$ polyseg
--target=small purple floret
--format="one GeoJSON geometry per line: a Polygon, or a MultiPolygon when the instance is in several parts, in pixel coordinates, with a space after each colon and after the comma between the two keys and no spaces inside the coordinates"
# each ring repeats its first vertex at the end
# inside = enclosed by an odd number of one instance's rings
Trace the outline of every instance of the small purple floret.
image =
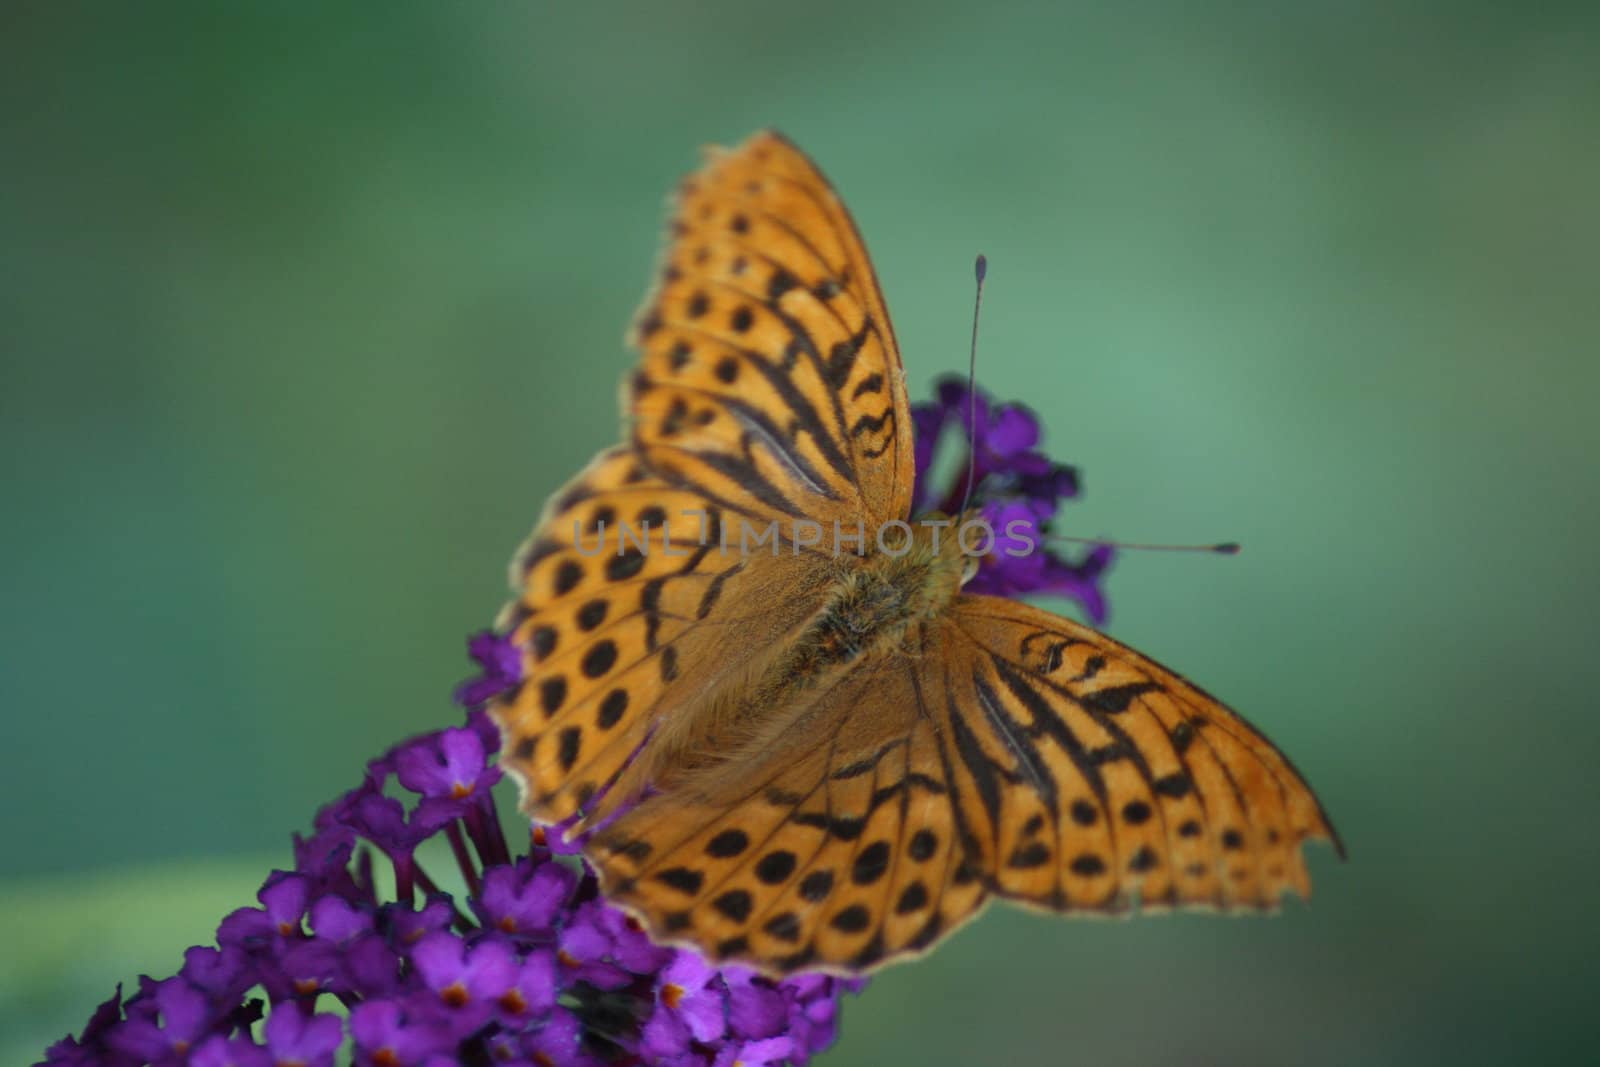
{"type": "Polygon", "coordinates": [[[512,687],[522,678],[523,668],[522,653],[509,636],[486,630],[471,636],[468,647],[469,656],[480,665],[480,674],[459,686],[454,695],[456,703],[466,707],[476,706],[512,687]]]}
{"type": "Polygon", "coordinates": [[[1107,605],[1098,583],[1112,560],[1112,549],[1095,545],[1074,561],[1044,541],[1061,503],[1078,495],[1079,487],[1076,469],[1053,461],[1038,448],[1042,436],[1038,418],[1021,404],[996,404],[981,390],[971,394],[964,380],[948,378],[938,384],[935,402],[913,406],[917,479],[913,496],[915,511],[936,510],[953,515],[963,506],[970,460],[973,489],[968,507],[978,509],[995,533],[995,542],[981,559],[978,571],[965,587],[967,592],[1007,597],[1029,594],[1056,595],[1075,601],[1093,623],[1104,623],[1107,605]],[[948,482],[938,482],[931,467],[940,439],[949,432],[961,444],[961,463],[952,469],[948,482]]]}

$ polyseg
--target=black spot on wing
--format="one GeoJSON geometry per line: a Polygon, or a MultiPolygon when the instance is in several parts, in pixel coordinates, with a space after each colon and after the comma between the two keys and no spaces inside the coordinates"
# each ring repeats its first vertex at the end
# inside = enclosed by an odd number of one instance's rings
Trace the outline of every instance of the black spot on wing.
{"type": "Polygon", "coordinates": [[[802,930],[798,916],[793,911],[785,911],[767,920],[762,927],[765,932],[777,939],[791,944],[797,942],[800,938],[802,930]]]}
{"type": "Polygon", "coordinates": [[[834,882],[834,876],[831,870],[823,869],[810,872],[801,882],[798,890],[801,897],[811,903],[817,903],[826,899],[832,890],[834,882]]]}
{"type": "Polygon", "coordinates": [[[583,567],[575,561],[567,560],[562,562],[556,571],[552,585],[555,595],[562,596],[569,592],[583,579],[584,573],[583,567]]]}
{"type": "Polygon", "coordinates": [[[777,301],[787,292],[800,284],[796,277],[783,268],[777,268],[768,280],[767,296],[770,301],[777,301]]]}
{"type": "Polygon", "coordinates": [[[608,729],[616,724],[625,712],[629,702],[629,698],[627,690],[619,688],[610,691],[601,703],[596,718],[597,725],[602,729],[608,729]]]}
{"type": "Polygon", "coordinates": [[[1175,772],[1152,781],[1151,787],[1158,794],[1176,799],[1181,798],[1188,795],[1192,788],[1192,781],[1186,772],[1175,772]]]}
{"type": "Polygon", "coordinates": [[[870,927],[872,919],[870,910],[865,906],[859,903],[848,906],[831,917],[830,924],[835,929],[845,933],[858,933],[864,931],[870,927]]]}
{"type": "Polygon", "coordinates": [[[880,373],[873,373],[857,384],[851,395],[852,400],[857,399],[866,394],[880,391],[883,387],[884,378],[880,373]]]}
{"type": "Polygon", "coordinates": [[[562,730],[558,739],[558,759],[563,770],[571,770],[581,749],[581,728],[576,726],[569,726],[562,730]]]}
{"type": "Polygon", "coordinates": [[[1163,691],[1163,687],[1155,682],[1145,681],[1109,687],[1077,696],[1078,702],[1087,710],[1108,714],[1119,714],[1125,712],[1135,699],[1147,693],[1163,691]]]}
{"type": "Polygon", "coordinates": [[[739,855],[749,846],[749,839],[745,832],[736,828],[730,828],[719,833],[708,842],[705,849],[707,855],[716,858],[731,858],[739,855]]]}
{"type": "Polygon", "coordinates": [[[891,857],[889,842],[879,840],[865,847],[857,856],[852,866],[851,878],[855,885],[862,886],[873,884],[888,870],[891,857]]]}
{"type": "Polygon", "coordinates": [[[748,918],[753,906],[753,899],[748,891],[741,889],[735,889],[723,893],[712,901],[712,906],[723,915],[737,922],[743,922],[748,918]]]}
{"type": "Polygon", "coordinates": [[[897,900],[895,907],[896,914],[903,915],[915,912],[926,906],[929,900],[927,889],[921,881],[913,881],[903,890],[897,900]]]}
{"type": "Polygon", "coordinates": [[[869,316],[857,332],[845,341],[838,342],[832,346],[824,367],[824,378],[835,391],[841,390],[848,381],[857,359],[871,330],[872,324],[869,316]]]}
{"type": "Polygon", "coordinates": [[[1045,865],[1050,861],[1051,853],[1050,847],[1042,842],[1034,842],[1029,844],[1018,847],[1007,860],[1007,865],[1014,869],[1034,869],[1045,865]]]}
{"type": "Polygon", "coordinates": [[[636,546],[629,546],[622,550],[619,545],[619,552],[608,560],[605,566],[605,573],[608,580],[615,582],[627,580],[637,575],[644,568],[645,558],[644,551],[636,546]]]}
{"type": "Polygon", "coordinates": [[[586,632],[591,631],[598,627],[605,619],[608,611],[608,602],[603,599],[596,599],[588,602],[579,609],[576,619],[579,628],[586,632]]]}
{"type": "Polygon", "coordinates": [[[691,896],[697,895],[704,881],[703,873],[699,870],[683,867],[674,867],[662,871],[655,875],[655,879],[665,885],[684,894],[691,896]]]}
{"type": "Polygon", "coordinates": [[[797,865],[797,857],[793,852],[780,849],[768,853],[761,858],[754,867],[754,874],[759,881],[768,885],[781,885],[791,876],[797,865]]]}
{"type": "Polygon", "coordinates": [[[564,702],[568,689],[565,677],[561,675],[556,675],[541,681],[539,691],[541,708],[547,718],[552,717],[560,708],[564,702]]]}

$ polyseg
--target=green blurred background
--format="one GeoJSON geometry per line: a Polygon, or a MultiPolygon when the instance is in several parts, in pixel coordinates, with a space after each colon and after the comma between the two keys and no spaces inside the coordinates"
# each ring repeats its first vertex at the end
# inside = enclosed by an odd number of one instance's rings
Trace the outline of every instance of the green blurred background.
{"type": "Polygon", "coordinates": [[[1351,846],[1349,864],[1315,853],[1316,900],[1273,920],[1067,922],[997,907],[926,961],[889,970],[852,1004],[829,1065],[1570,1062],[1586,1058],[1597,963],[1596,721],[1596,248],[1600,246],[1600,20],[1591,14],[1446,4],[998,5],[809,3],[146,6],[9,3],[0,17],[0,539],[0,827],[0,1060],[18,1064],[83,1019],[116,981],[166,973],[288,853],[288,836],[392,739],[454,720],[447,693],[468,670],[462,640],[500,607],[506,560],[548,494],[616,433],[622,330],[645,287],[666,192],[706,144],[775,124],[815,156],[845,194],[874,251],[915,390],[964,365],[974,251],[991,257],[980,379],[1042,412],[1053,452],[1086,472],[1073,532],[1141,539],[1243,541],[1239,559],[1125,555],[1109,581],[1112,633],[1184,670],[1255,718],[1307,771],[1351,846]]]}

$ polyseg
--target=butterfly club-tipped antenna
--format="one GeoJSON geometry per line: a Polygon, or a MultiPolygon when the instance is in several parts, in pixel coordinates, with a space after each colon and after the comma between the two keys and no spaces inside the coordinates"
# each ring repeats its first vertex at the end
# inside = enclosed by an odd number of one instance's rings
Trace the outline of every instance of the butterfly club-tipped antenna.
{"type": "Polygon", "coordinates": [[[1075,537],[1051,534],[1044,537],[1045,541],[1061,542],[1108,547],[1127,550],[1192,552],[1223,555],[1238,555],[1242,546],[1236,542],[1227,542],[1211,544],[1166,544],[1123,542],[1100,538],[1075,537]]]}
{"type": "Polygon", "coordinates": [[[967,430],[969,442],[968,468],[962,502],[955,514],[958,520],[965,515],[974,487],[976,456],[978,445],[978,428],[976,424],[976,388],[975,375],[977,338],[982,296],[987,270],[986,256],[981,253],[976,256],[974,268],[976,288],[969,357],[967,430]]]}
{"type": "MultiPolygon", "coordinates": [[[[958,517],[965,514],[974,489],[979,430],[976,421],[976,350],[983,292],[987,271],[987,257],[980,252],[975,259],[974,272],[976,286],[969,355],[966,426],[969,440],[968,466],[961,505],[955,513],[958,517]]],[[[1046,534],[1044,540],[1135,550],[1193,552],[1224,555],[1237,555],[1242,548],[1236,541],[1205,545],[1195,544],[1161,544],[1122,542],[1099,538],[1085,538],[1046,534]]]]}

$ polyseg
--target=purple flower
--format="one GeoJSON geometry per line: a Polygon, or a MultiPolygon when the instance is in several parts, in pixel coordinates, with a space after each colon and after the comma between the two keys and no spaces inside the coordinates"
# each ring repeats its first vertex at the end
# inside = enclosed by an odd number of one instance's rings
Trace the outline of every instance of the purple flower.
{"type": "Polygon", "coordinates": [[[357,1005],[350,1013],[349,1026],[355,1045],[357,1063],[385,1067],[417,1067],[430,1057],[454,1049],[456,1044],[447,1027],[427,1013],[408,1013],[400,1003],[388,1000],[372,1000],[357,1005]]]}
{"type": "Polygon", "coordinates": [[[543,1024],[524,1037],[522,1045],[524,1054],[535,1064],[545,1067],[601,1067],[604,1061],[588,1053],[584,1046],[584,1028],[576,1015],[558,1006],[550,1014],[543,1024]]]}
{"type": "MultiPolygon", "coordinates": [[[[461,684],[455,692],[455,702],[468,707],[480,704],[521,681],[523,671],[522,652],[508,637],[486,629],[469,638],[468,650],[470,657],[478,663],[481,669],[480,675],[461,684]]],[[[498,743],[497,739],[488,742],[489,748],[497,747],[498,743]]]]}
{"type": "Polygon", "coordinates": [[[390,929],[392,938],[397,948],[404,950],[420,941],[426,935],[435,931],[447,929],[453,923],[454,911],[450,898],[443,896],[433,896],[420,909],[413,911],[410,907],[393,904],[384,906],[382,914],[390,929]]]}
{"type": "Polygon", "coordinates": [[[148,985],[127,1006],[128,1018],[110,1033],[108,1041],[113,1048],[142,1062],[165,1063],[181,1059],[205,1037],[215,1018],[206,997],[183,979],[177,977],[148,985]]]}
{"type": "Polygon", "coordinates": [[[658,971],[673,958],[673,950],[654,944],[644,932],[639,923],[618,908],[595,900],[591,914],[598,927],[610,940],[611,958],[624,969],[639,975],[650,975],[658,971]]]}
{"type": "Polygon", "coordinates": [[[293,837],[295,869],[311,879],[316,893],[337,893],[353,901],[362,900],[365,895],[357,878],[350,870],[358,837],[347,825],[332,824],[316,831],[307,838],[297,834],[293,837]]]}
{"type": "Polygon", "coordinates": [[[485,942],[469,963],[465,942],[449,931],[438,931],[425,936],[411,952],[411,959],[424,985],[436,995],[439,1005],[454,1018],[452,1023],[457,1032],[469,1032],[488,1017],[493,1009],[493,999],[509,986],[515,966],[514,958],[504,946],[494,942],[485,942]]]}
{"type": "Polygon", "coordinates": [[[247,954],[237,947],[229,946],[219,949],[206,946],[194,946],[184,952],[184,964],[178,974],[217,1003],[237,1002],[255,980],[247,954]]]}
{"type": "Polygon", "coordinates": [[[274,871],[257,895],[261,908],[240,908],[226,917],[219,928],[218,936],[220,944],[250,949],[266,946],[302,933],[301,923],[308,901],[311,881],[305,876],[294,872],[274,871]]]}
{"type": "Polygon", "coordinates": [[[452,933],[441,931],[425,936],[410,956],[424,984],[435,993],[442,1008],[454,1018],[457,1033],[471,1032],[491,1016],[507,1028],[518,1029],[535,1019],[544,1017],[554,1005],[558,990],[554,960],[548,952],[533,952],[520,959],[515,949],[503,940],[485,939],[470,947],[452,933]]]}
{"type": "Polygon", "coordinates": [[[716,980],[718,973],[694,953],[681,950],[661,973],[655,1010],[645,1024],[641,1034],[643,1051],[647,1058],[666,1059],[688,1053],[693,1042],[708,1044],[722,1038],[727,1027],[725,995],[716,980]]]}
{"type": "Polygon", "coordinates": [[[514,980],[497,999],[497,1019],[508,1029],[520,1028],[535,1020],[546,1018],[554,1007],[560,991],[557,966],[553,953],[546,951],[532,951],[520,959],[514,980]]]}
{"type": "Polygon", "coordinates": [[[252,1067],[330,1064],[347,1037],[357,1064],[379,1067],[457,1067],[464,1062],[491,1062],[541,1067],[602,1067],[615,1063],[709,1065],[739,1054],[749,1063],[803,1059],[821,1031],[802,1019],[808,1037],[784,1037],[797,1003],[839,996],[833,980],[805,981],[806,997],[744,971],[717,971],[693,954],[656,946],[632,918],[599,898],[595,877],[536,844],[526,856],[511,858],[482,781],[467,782],[484,760],[482,717],[474,714],[465,728],[415,739],[372,761],[358,786],[318,813],[316,833],[296,841],[297,870],[271,872],[258,895],[258,906],[236,909],[218,927],[216,945],[188,949],[180,976],[160,982],[143,979],[138,994],[104,1003],[79,1038],[60,1041],[46,1053],[49,1067],[135,1067],[140,1064],[252,1067]],[[460,906],[416,859],[417,846],[431,833],[453,839],[469,892],[460,906]],[[424,796],[408,806],[384,794],[403,770],[410,784],[437,795],[462,783],[468,796],[424,796]],[[374,850],[392,859],[401,899],[383,899],[371,862],[374,850]],[[417,815],[431,800],[455,803],[457,815],[440,826],[417,815]],[[347,1022],[327,1011],[325,996],[349,1008],[347,1022]],[[248,995],[252,988],[265,989],[270,1011],[248,995]],[[404,880],[427,894],[420,903],[404,880]]]}
{"type": "Polygon", "coordinates": [[[791,1055],[795,1064],[803,1064],[810,1054],[824,1050],[832,1044],[837,1035],[837,1011],[839,994],[845,992],[855,993],[865,986],[865,979],[836,979],[821,975],[797,975],[779,985],[788,1003],[788,1031],[795,1041],[795,1048],[791,1055]]]}
{"type": "Polygon", "coordinates": [[[44,1063],[38,1067],[97,1067],[132,1062],[106,1046],[105,1039],[121,1020],[122,988],[119,983],[111,998],[98,1005],[79,1037],[66,1037],[47,1048],[44,1063]]]}
{"type": "Polygon", "coordinates": [[[485,872],[480,891],[472,901],[474,910],[485,927],[509,935],[526,938],[552,934],[577,882],[577,877],[570,869],[555,863],[535,863],[526,857],[512,866],[500,866],[485,872]]]}
{"type": "Polygon", "coordinates": [[[964,380],[946,379],[938,384],[936,402],[913,406],[917,474],[913,507],[954,514],[964,503],[970,462],[973,489],[968,507],[977,509],[994,533],[994,541],[980,559],[978,571],[965,587],[968,592],[1008,597],[1029,594],[1058,595],[1077,602],[1092,622],[1103,623],[1107,605],[1098,583],[1113,558],[1108,546],[1093,546],[1075,561],[1044,544],[1061,502],[1075,497],[1080,489],[1075,468],[1055,462],[1038,449],[1042,435],[1036,415],[1020,404],[995,404],[983,391],[970,392],[964,380]],[[947,483],[939,483],[933,469],[933,459],[941,437],[952,429],[958,434],[965,455],[947,483]]]}
{"type": "Polygon", "coordinates": [[[786,1034],[769,1038],[726,1045],[719,1052],[712,1067],[778,1067],[789,1062],[804,1062],[803,1052],[797,1057],[795,1039],[786,1034]]]}
{"type": "Polygon", "coordinates": [[[341,808],[336,817],[342,825],[380,849],[392,858],[399,856],[409,856],[422,841],[432,836],[442,824],[430,824],[410,818],[402,802],[375,792],[369,792],[354,799],[353,803],[341,808]]]}
{"type": "Polygon", "coordinates": [[[620,989],[632,983],[633,975],[613,961],[616,943],[602,920],[605,906],[597,901],[590,901],[576,908],[561,932],[558,942],[558,960],[568,973],[569,983],[583,983],[601,990],[620,989]]]}
{"type": "Polygon", "coordinates": [[[307,1015],[291,1007],[280,1007],[272,1012],[264,1025],[264,1035],[274,1063],[280,1067],[332,1067],[335,1053],[343,1040],[343,1023],[337,1016],[326,1014],[307,1015]]]}
{"type": "Polygon", "coordinates": [[[743,1039],[751,1040],[772,1038],[784,1032],[787,1028],[789,1006],[784,995],[774,983],[745,968],[728,966],[723,972],[723,979],[728,991],[728,1024],[734,1034],[743,1039]]]}
{"type": "Polygon", "coordinates": [[[267,1049],[256,1044],[247,1037],[228,1037],[218,1034],[208,1038],[197,1047],[188,1060],[189,1067],[274,1067],[273,1054],[267,1049]]]}
{"type": "Polygon", "coordinates": [[[395,761],[397,778],[403,786],[428,798],[445,798],[460,801],[492,786],[501,777],[498,768],[486,764],[485,746],[476,731],[467,726],[444,730],[422,743],[408,745],[398,750],[395,761]]]}
{"type": "Polygon", "coordinates": [[[347,943],[359,936],[371,932],[374,928],[374,916],[370,909],[360,908],[337,896],[325,896],[314,901],[309,908],[310,927],[317,937],[340,943],[347,943]]]}
{"type": "Polygon", "coordinates": [[[1089,619],[1096,623],[1103,623],[1107,615],[1107,606],[1098,582],[1114,558],[1114,550],[1108,545],[1095,545],[1076,563],[1069,563],[1053,556],[1047,556],[1040,583],[1031,591],[1068,598],[1077,601],[1083,608],[1089,619]]]}

